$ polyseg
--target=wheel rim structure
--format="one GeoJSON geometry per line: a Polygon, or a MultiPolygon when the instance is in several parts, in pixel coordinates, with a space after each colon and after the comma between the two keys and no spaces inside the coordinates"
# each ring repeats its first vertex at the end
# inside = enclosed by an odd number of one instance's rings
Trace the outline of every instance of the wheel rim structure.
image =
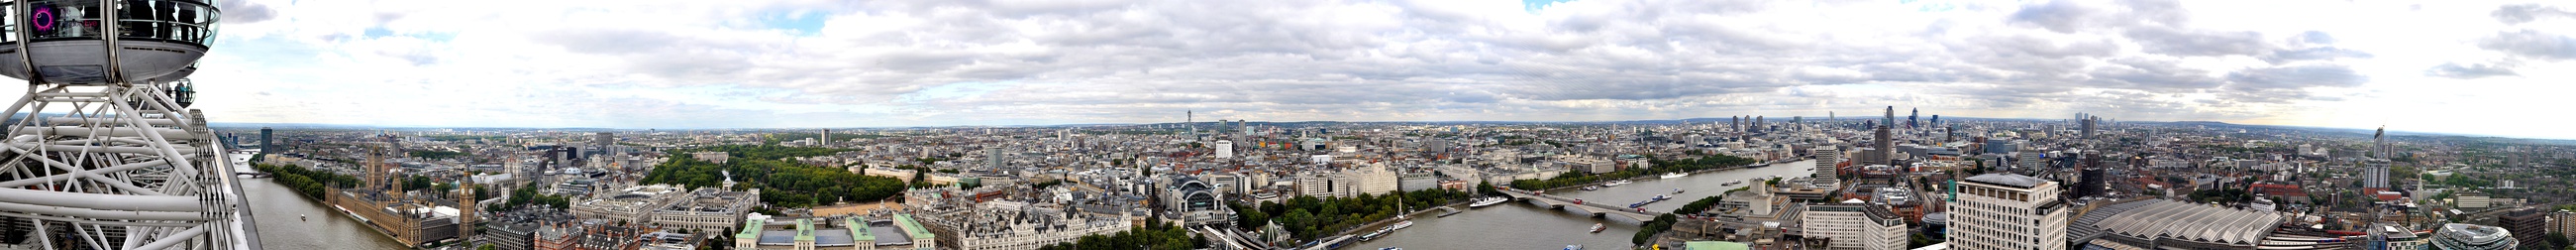
{"type": "Polygon", "coordinates": [[[0,249],[259,249],[255,228],[247,224],[252,213],[242,202],[246,196],[234,174],[241,170],[219,155],[225,152],[199,111],[187,108],[193,88],[184,83],[211,41],[220,12],[212,0],[0,0],[7,15],[0,15],[0,48],[0,75],[27,80],[26,94],[6,108],[5,136],[0,136],[0,249]]]}
{"type": "Polygon", "coordinates": [[[21,244],[41,249],[247,249],[256,243],[233,241],[250,236],[237,218],[247,217],[246,209],[239,209],[241,190],[233,175],[238,167],[216,160],[220,149],[197,110],[181,111],[164,88],[118,84],[106,86],[31,85],[29,94],[11,106],[7,137],[0,139],[0,166],[0,216],[32,223],[36,237],[21,244]]]}

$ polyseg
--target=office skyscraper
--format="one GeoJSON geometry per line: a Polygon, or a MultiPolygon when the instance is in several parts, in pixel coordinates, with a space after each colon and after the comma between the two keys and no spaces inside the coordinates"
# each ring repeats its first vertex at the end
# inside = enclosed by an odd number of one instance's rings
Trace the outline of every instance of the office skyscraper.
{"type": "Polygon", "coordinates": [[[2362,176],[2365,189],[2386,190],[2390,187],[2388,181],[2388,175],[2390,162],[2386,150],[2384,127],[2374,132],[2374,140],[2370,152],[2370,158],[2362,159],[2363,170],[2362,176]]]}
{"type": "Polygon", "coordinates": [[[1005,163],[1005,152],[1006,148],[1002,147],[992,147],[987,149],[988,170],[998,170],[1003,169],[1005,163]]]}
{"type": "Polygon", "coordinates": [[[2097,151],[2084,151],[2082,155],[2083,161],[2077,169],[2078,175],[2073,196],[2078,198],[2102,195],[2107,190],[2106,175],[2106,170],[2103,164],[2103,156],[2097,151]]]}
{"type": "Polygon", "coordinates": [[[2383,159],[2365,159],[2361,161],[2364,166],[2362,176],[2365,189],[2387,190],[2390,187],[2388,177],[2390,161],[2383,159]]]}
{"type": "Polygon", "coordinates": [[[2370,152],[2372,157],[2383,158],[2391,158],[2387,150],[2389,149],[2385,141],[2385,128],[2381,127],[2374,131],[2374,139],[2372,149],[2370,152]]]}
{"type": "MultiPolygon", "coordinates": [[[[1948,142],[1957,140],[1956,133],[1959,128],[1955,125],[1950,125],[1943,129],[1943,138],[1942,142],[1948,142]]],[[[1934,119],[1934,124],[1938,126],[1938,116],[1936,115],[1934,119]]]]}
{"type": "Polygon", "coordinates": [[[273,129],[268,127],[264,127],[260,129],[260,138],[261,144],[259,149],[263,153],[279,153],[274,145],[273,136],[273,129]]]}
{"type": "Polygon", "coordinates": [[[2518,245],[2531,246],[2547,246],[2548,237],[2557,237],[2561,235],[2550,233],[2547,218],[2548,213],[2539,209],[2520,209],[2498,216],[2497,221],[2498,226],[2502,227],[2511,232],[2520,232],[2512,234],[2513,238],[2519,241],[2518,245]]]}
{"type": "Polygon", "coordinates": [[[2081,125],[2081,130],[2080,137],[2084,139],[2090,139],[2096,134],[2095,130],[2097,119],[2088,115],[2080,121],[2081,125]]]}
{"type": "Polygon", "coordinates": [[[1908,118],[1906,124],[1909,129],[1917,128],[1919,126],[1918,122],[1919,114],[1919,108],[1913,108],[1915,109],[1910,109],[1908,118]]]}
{"type": "Polygon", "coordinates": [[[1989,154],[2008,155],[2018,149],[2017,145],[2010,141],[2003,138],[1989,138],[1984,140],[1984,144],[1982,148],[1985,154],[1989,154]]]}
{"type": "Polygon", "coordinates": [[[1869,159],[1873,161],[1868,164],[1887,164],[1892,165],[1894,147],[1893,139],[1891,128],[1894,124],[1893,107],[1889,106],[1886,110],[1885,116],[1875,131],[1874,151],[1866,151],[1870,155],[1869,159]]]}
{"type": "Polygon", "coordinates": [[[1214,150],[1213,154],[1214,154],[1216,158],[1225,159],[1229,159],[1233,157],[1233,142],[1230,140],[1217,140],[1212,147],[1214,150]]]}
{"type": "Polygon", "coordinates": [[[2006,173],[2002,174],[1986,174],[1966,178],[1957,189],[1957,202],[1947,203],[1952,228],[1948,241],[1954,250],[2044,250],[2067,249],[2068,204],[2059,200],[2057,183],[2034,177],[2006,173]]]}
{"type": "Polygon", "coordinates": [[[1830,145],[1816,147],[1811,149],[1811,153],[1816,158],[1816,162],[1814,166],[1814,172],[1812,176],[1818,186],[1838,186],[1837,167],[1837,163],[1840,161],[1841,151],[1830,145]]]}

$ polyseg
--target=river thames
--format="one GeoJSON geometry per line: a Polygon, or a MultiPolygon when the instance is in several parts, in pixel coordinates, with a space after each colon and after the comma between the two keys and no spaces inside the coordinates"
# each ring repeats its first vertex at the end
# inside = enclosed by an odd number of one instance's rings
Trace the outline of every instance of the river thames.
{"type": "Polygon", "coordinates": [[[242,185],[256,217],[254,220],[263,249],[302,250],[345,249],[408,249],[398,242],[341,213],[328,208],[317,201],[300,196],[291,189],[276,183],[271,179],[244,179],[242,185]]]}
{"type": "MultiPolygon", "coordinates": [[[[1620,216],[1593,217],[1579,210],[1561,211],[1531,202],[1516,202],[1503,205],[1473,209],[1448,217],[1419,217],[1412,219],[1416,224],[1379,239],[1356,244],[1344,249],[1376,249],[1390,247],[1413,249],[1559,249],[1569,245],[1582,245],[1590,249],[1625,249],[1631,246],[1631,239],[1643,223],[1620,216]],[[1598,234],[1585,232],[1595,223],[1604,224],[1608,229],[1598,234]]],[[[1768,167],[1711,172],[1670,179],[1642,179],[1630,184],[1593,191],[1565,190],[1548,194],[1613,204],[1628,204],[1647,199],[1659,194],[1676,196],[1671,200],[1650,204],[1644,208],[1656,212],[1667,212],[1693,201],[1746,185],[1723,185],[1730,181],[1757,178],[1806,176],[1812,174],[1813,160],[1773,164],[1768,167]],[[1674,189],[1684,190],[1679,194],[1672,193],[1674,189]]]]}

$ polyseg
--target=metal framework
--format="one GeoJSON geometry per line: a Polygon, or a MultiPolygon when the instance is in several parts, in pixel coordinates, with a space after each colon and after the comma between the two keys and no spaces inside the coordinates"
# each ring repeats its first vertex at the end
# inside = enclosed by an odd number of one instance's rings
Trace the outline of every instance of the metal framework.
{"type": "Polygon", "coordinates": [[[7,108],[6,135],[0,142],[0,188],[0,223],[0,249],[259,249],[241,187],[233,175],[239,170],[220,157],[221,147],[198,110],[185,109],[190,90],[184,80],[166,80],[158,77],[183,79],[203,47],[203,36],[211,36],[211,30],[172,29],[211,25],[214,10],[203,1],[4,0],[12,18],[6,21],[15,49],[1,52],[24,68],[0,68],[28,81],[27,93],[7,108]],[[95,23],[96,33],[48,33],[51,40],[39,41],[31,26],[40,29],[68,23],[95,23]],[[155,53],[120,55],[122,51],[174,41],[198,46],[199,51],[159,49],[179,54],[155,53]],[[143,44],[120,43],[121,35],[147,40],[185,33],[198,40],[131,41],[143,44]],[[66,65],[76,69],[50,73],[41,69],[66,65]],[[93,17],[66,14],[91,11],[95,19],[65,19],[93,17]],[[118,17],[131,11],[141,16],[118,17]]]}
{"type": "Polygon", "coordinates": [[[217,144],[197,110],[183,110],[160,83],[96,86],[30,85],[28,94],[10,107],[7,137],[0,141],[0,157],[8,160],[0,163],[0,216],[35,222],[35,247],[43,249],[249,249],[252,243],[235,240],[252,237],[242,223],[241,190],[231,175],[238,170],[218,157],[217,144]]]}

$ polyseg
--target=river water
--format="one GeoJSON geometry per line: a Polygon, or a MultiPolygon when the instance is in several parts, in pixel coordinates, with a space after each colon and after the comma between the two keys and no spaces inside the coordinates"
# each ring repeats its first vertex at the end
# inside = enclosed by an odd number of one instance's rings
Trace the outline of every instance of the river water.
{"type": "MultiPolygon", "coordinates": [[[[1416,224],[1379,239],[1354,245],[1344,249],[1377,249],[1387,247],[1399,247],[1409,249],[1560,249],[1567,245],[1582,245],[1590,249],[1624,249],[1632,246],[1631,239],[1644,223],[1621,216],[1605,216],[1598,219],[1578,210],[1561,211],[1527,201],[1469,210],[1449,217],[1420,217],[1413,219],[1416,224]],[[1598,234],[1586,232],[1596,222],[1609,228],[1598,234]]],[[[1814,160],[1779,163],[1763,168],[1741,169],[1696,174],[1674,179],[1646,179],[1630,184],[1593,191],[1565,190],[1548,194],[1621,205],[1642,201],[1658,194],[1675,196],[1672,200],[1650,204],[1644,208],[1656,212],[1667,212],[1704,197],[1719,195],[1724,191],[1746,185],[1723,185],[1729,181],[1777,175],[1786,178],[1811,175],[1814,160]],[[1684,193],[1674,194],[1673,189],[1682,189],[1684,193]]]]}
{"type": "Polygon", "coordinates": [[[346,249],[407,249],[403,245],[342,213],[332,210],[320,202],[303,197],[285,186],[275,183],[274,179],[263,178],[259,179],[245,179],[241,182],[256,217],[254,222],[264,249],[295,250],[346,249]]]}

